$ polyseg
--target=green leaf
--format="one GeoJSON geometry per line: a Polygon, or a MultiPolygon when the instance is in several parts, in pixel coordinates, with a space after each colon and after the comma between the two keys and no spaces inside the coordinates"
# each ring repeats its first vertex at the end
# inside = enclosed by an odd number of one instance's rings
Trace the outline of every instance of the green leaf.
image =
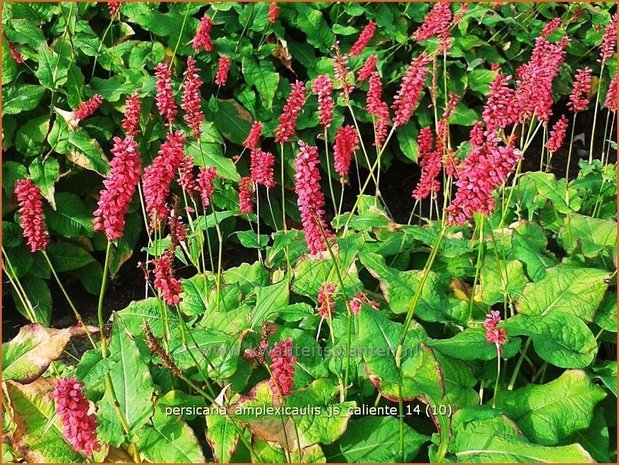
{"type": "Polygon", "coordinates": [[[210,291],[211,283],[209,283],[208,278],[203,274],[197,274],[191,278],[182,280],[181,283],[183,291],[183,298],[179,306],[182,312],[188,315],[202,315],[206,314],[208,307],[208,292],[210,291]]]}
{"type": "Polygon", "coordinates": [[[485,260],[481,269],[480,282],[481,280],[481,296],[484,303],[490,305],[507,300],[509,298],[514,299],[519,296],[526,285],[527,281],[524,275],[524,270],[521,262],[517,260],[498,260],[494,257],[490,257],[485,260]]]}
{"type": "Polygon", "coordinates": [[[614,291],[612,292],[607,292],[594,317],[594,322],[606,331],[617,332],[617,297],[614,291]]]}
{"type": "Polygon", "coordinates": [[[417,455],[420,448],[429,438],[417,432],[408,425],[404,423],[404,457],[401,456],[400,429],[400,423],[395,417],[375,417],[369,416],[350,421],[346,431],[338,443],[340,453],[327,459],[331,462],[366,463],[397,463],[412,462],[417,455]],[[340,460],[341,456],[345,460],[340,460]]]}
{"type": "Polygon", "coordinates": [[[105,377],[114,363],[111,359],[102,357],[100,348],[85,351],[76,367],[75,374],[78,379],[83,382],[85,395],[92,399],[100,399],[104,393],[105,385],[105,377]]]}
{"type": "Polygon", "coordinates": [[[15,137],[15,146],[18,151],[25,155],[30,157],[40,154],[43,150],[44,144],[49,128],[49,115],[43,115],[41,116],[30,120],[18,128],[15,137]]]}
{"type": "Polygon", "coordinates": [[[271,61],[265,60],[257,60],[251,57],[245,57],[242,63],[242,70],[246,80],[247,85],[255,87],[259,94],[266,108],[271,108],[276,91],[279,84],[279,73],[277,73],[274,66],[271,61]]]}
{"type": "Polygon", "coordinates": [[[306,34],[306,39],[309,44],[317,48],[323,53],[327,53],[335,43],[335,36],[323,17],[323,13],[311,5],[304,3],[297,3],[295,4],[289,4],[281,5],[281,16],[289,22],[293,26],[299,29],[306,34]]]}
{"type": "Polygon", "coordinates": [[[26,460],[33,463],[68,463],[75,462],[82,463],[85,459],[79,453],[75,452],[64,436],[61,421],[55,410],[55,403],[51,397],[51,393],[55,386],[53,380],[45,379],[40,379],[34,383],[27,385],[22,385],[12,382],[6,382],[6,392],[10,402],[13,416],[19,426],[14,433],[12,441],[26,460]]]}
{"type": "Polygon", "coordinates": [[[556,260],[548,255],[546,251],[547,244],[547,240],[542,227],[534,223],[523,222],[514,229],[512,237],[512,253],[513,257],[523,262],[528,276],[534,281],[538,281],[546,275],[546,269],[558,264],[556,260]]]}
{"type": "Polygon", "coordinates": [[[166,414],[163,407],[157,406],[151,424],[144,427],[139,433],[138,446],[140,451],[151,463],[202,463],[206,461],[195,433],[180,417],[166,414]]]}
{"type": "Polygon", "coordinates": [[[22,231],[21,227],[14,223],[9,221],[2,221],[2,245],[7,248],[12,248],[18,246],[23,243],[22,235],[22,231]]]}
{"type": "Polygon", "coordinates": [[[606,387],[617,397],[617,361],[599,361],[592,369],[595,374],[592,378],[595,379],[597,378],[601,380],[606,387]]]}
{"type": "MultiPolygon", "coordinates": [[[[448,339],[438,339],[431,342],[429,346],[448,356],[462,360],[491,360],[496,359],[497,355],[496,345],[487,342],[485,338],[485,331],[481,329],[473,329],[469,328],[448,339]]],[[[507,359],[512,357],[517,354],[520,347],[520,340],[517,338],[510,338],[502,348],[501,358],[507,359]]]]}
{"type": "Polygon", "coordinates": [[[572,188],[566,189],[566,183],[565,179],[556,180],[554,174],[539,172],[528,172],[522,177],[520,182],[524,182],[525,178],[531,180],[534,184],[538,195],[552,203],[557,212],[565,214],[579,210],[581,204],[581,200],[577,195],[576,191],[572,188]],[[567,192],[567,202],[566,199],[566,190],[567,192]]]}
{"type": "Polygon", "coordinates": [[[409,123],[404,126],[400,128],[396,133],[400,148],[406,157],[416,163],[418,162],[418,147],[416,139],[417,132],[413,123],[409,123]]]}
{"type": "Polygon", "coordinates": [[[289,282],[287,278],[283,278],[279,283],[264,287],[258,287],[256,290],[256,303],[251,320],[251,328],[255,329],[259,327],[271,314],[275,314],[279,311],[287,307],[289,302],[289,282]]]}
{"type": "MultiPolygon", "coordinates": [[[[51,325],[52,303],[52,297],[47,283],[44,279],[28,276],[20,279],[20,283],[24,289],[27,300],[26,304],[28,308],[32,308],[37,322],[47,326],[51,325]]],[[[30,314],[13,288],[11,286],[11,294],[18,311],[28,319],[30,319],[30,314]]]]}
{"type": "Polygon", "coordinates": [[[609,277],[609,273],[602,270],[590,268],[574,268],[561,265],[548,270],[546,276],[540,281],[528,284],[525,288],[521,296],[516,302],[516,307],[519,313],[526,315],[547,315],[558,312],[571,314],[579,317],[588,322],[592,321],[596,311],[599,306],[607,287],[606,281],[609,277]]]}
{"type": "Polygon", "coordinates": [[[540,316],[517,315],[505,321],[504,326],[508,332],[508,336],[514,336],[523,335],[531,337],[537,354],[545,361],[561,368],[583,368],[589,366],[595,358],[597,351],[597,346],[594,336],[588,326],[579,318],[568,313],[558,312],[540,316]]]}
{"type": "Polygon", "coordinates": [[[609,219],[601,219],[589,217],[577,214],[572,214],[566,217],[564,226],[560,229],[560,235],[563,247],[569,254],[580,253],[588,258],[595,258],[605,250],[611,251],[615,249],[617,244],[617,222],[609,219]]]}
{"type": "Polygon", "coordinates": [[[453,438],[449,446],[449,451],[454,462],[467,463],[589,463],[594,461],[587,451],[578,444],[574,444],[557,447],[550,447],[532,443],[521,433],[516,424],[495,410],[484,410],[477,407],[460,410],[454,415],[453,424],[453,438]]]}
{"type": "Polygon", "coordinates": [[[68,57],[59,56],[59,54],[46,45],[39,44],[36,48],[38,49],[38,67],[35,74],[41,85],[50,90],[55,90],[67,82],[68,74],[68,57]]]}
{"type": "MultiPolygon", "coordinates": [[[[149,325],[155,337],[160,338],[164,335],[164,323],[162,317],[163,305],[159,299],[155,297],[151,297],[146,299],[137,301],[133,301],[125,308],[117,313],[130,334],[135,337],[144,334],[143,326],[145,323],[149,325]]],[[[167,323],[173,328],[177,323],[177,317],[174,313],[167,316],[171,320],[167,323]]]]}
{"type": "MultiPolygon", "coordinates": [[[[114,362],[110,370],[111,383],[120,411],[129,429],[130,436],[137,434],[148,421],[153,413],[153,403],[152,399],[154,392],[152,379],[145,361],[142,357],[134,341],[120,318],[117,315],[114,319],[111,341],[109,348],[110,352],[109,359],[114,362]]],[[[100,424],[99,429],[100,439],[118,448],[123,441],[123,430],[114,403],[111,390],[107,387],[103,398],[99,403],[98,419],[100,424]]]]}
{"type": "Polygon", "coordinates": [[[33,160],[29,168],[30,175],[34,183],[40,188],[41,192],[54,210],[56,209],[55,196],[55,184],[58,180],[60,176],[60,169],[58,160],[51,158],[44,159],[38,158],[33,160]]]}
{"type": "Polygon", "coordinates": [[[239,434],[233,422],[225,416],[217,414],[210,414],[206,416],[206,426],[207,424],[206,438],[210,446],[213,453],[213,458],[216,463],[230,463],[232,456],[236,450],[237,445],[239,438],[239,434]]]}
{"type": "Polygon", "coordinates": [[[27,44],[35,50],[38,50],[47,43],[42,28],[37,23],[37,21],[23,18],[18,19],[12,19],[9,27],[5,29],[5,33],[12,42],[27,44]]]}
{"type": "Polygon", "coordinates": [[[195,162],[199,166],[214,166],[217,170],[218,176],[237,182],[240,178],[236,166],[232,160],[223,156],[223,149],[224,143],[222,138],[214,124],[209,121],[203,125],[201,138],[199,143],[193,139],[187,146],[187,154],[192,156],[195,162]]]}
{"type": "Polygon", "coordinates": [[[94,262],[95,260],[86,250],[79,246],[66,242],[53,242],[48,246],[47,251],[54,267],[57,272],[62,272],[75,270],[94,262]]]}
{"type": "Polygon", "coordinates": [[[595,405],[605,397],[603,389],[593,384],[584,371],[577,370],[567,370],[560,377],[544,385],[531,385],[512,391],[500,391],[497,397],[497,406],[509,417],[515,421],[528,438],[537,443],[544,445],[558,445],[574,432],[588,427],[592,419],[595,405]]]}
{"type": "Polygon", "coordinates": [[[91,237],[93,233],[92,217],[92,213],[81,198],[75,194],[67,192],[59,192],[56,197],[59,207],[56,211],[50,210],[46,212],[46,221],[49,227],[64,237],[75,237],[86,236],[91,237]]]}
{"type": "Polygon", "coordinates": [[[468,80],[470,89],[483,95],[487,95],[491,83],[494,79],[497,74],[496,71],[488,70],[483,70],[473,70],[468,73],[468,80]]]}
{"type": "Polygon", "coordinates": [[[2,186],[10,196],[12,194],[14,189],[14,185],[17,180],[26,178],[28,176],[28,172],[25,166],[19,163],[12,161],[4,161],[2,164],[2,186]]]}
{"type": "MultiPolygon", "coordinates": [[[[607,423],[603,413],[604,409],[603,405],[599,405],[594,412],[593,419],[588,428],[577,431],[567,439],[567,443],[577,443],[581,445],[590,453],[594,460],[600,463],[611,463],[609,441],[609,433],[607,423]]],[[[616,381],[616,372],[615,379],[616,381]]]]}
{"type": "Polygon", "coordinates": [[[257,236],[255,232],[250,230],[244,231],[239,231],[235,233],[240,242],[242,246],[246,248],[261,249],[267,246],[269,239],[269,235],[263,234],[257,236]]]}
{"type": "Polygon", "coordinates": [[[17,65],[11,55],[8,42],[4,36],[2,38],[2,85],[4,86],[8,84],[14,80],[16,76],[17,72],[17,65]]]}
{"type": "Polygon", "coordinates": [[[37,107],[40,103],[45,93],[45,90],[42,86],[29,84],[23,84],[18,86],[4,87],[3,85],[2,114],[5,115],[15,115],[25,111],[31,110],[37,107]]]}
{"type": "Polygon", "coordinates": [[[52,362],[62,356],[64,348],[73,337],[84,337],[87,331],[96,332],[95,327],[74,327],[62,329],[47,328],[39,324],[30,324],[21,327],[17,336],[9,342],[2,344],[2,361],[3,381],[16,381],[23,384],[31,383],[42,375],[52,362]]]}
{"type": "Polygon", "coordinates": [[[87,133],[84,129],[79,128],[69,133],[68,142],[68,150],[65,154],[70,161],[83,168],[95,171],[103,176],[109,172],[109,164],[98,142],[87,133]]]}
{"type": "MultiPolygon", "coordinates": [[[[253,119],[250,113],[239,103],[235,99],[221,100],[217,100],[218,105],[218,109],[212,116],[215,126],[225,138],[236,144],[241,145],[248,135],[253,119]]],[[[194,159],[199,160],[199,158],[194,159]]]]}

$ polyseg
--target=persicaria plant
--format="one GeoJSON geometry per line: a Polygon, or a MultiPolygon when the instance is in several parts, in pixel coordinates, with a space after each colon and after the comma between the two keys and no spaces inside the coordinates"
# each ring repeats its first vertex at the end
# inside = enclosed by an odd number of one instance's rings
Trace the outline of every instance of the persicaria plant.
{"type": "Polygon", "coordinates": [[[2,3],[3,179],[3,462],[295,463],[526,462],[616,462],[617,363],[616,234],[617,67],[615,6],[609,3],[438,3],[246,3],[144,2],[2,3]]]}

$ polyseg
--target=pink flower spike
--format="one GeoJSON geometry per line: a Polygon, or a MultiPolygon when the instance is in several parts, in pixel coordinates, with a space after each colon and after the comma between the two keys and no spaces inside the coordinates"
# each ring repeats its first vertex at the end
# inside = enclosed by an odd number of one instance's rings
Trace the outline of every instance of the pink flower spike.
{"type": "Polygon", "coordinates": [[[239,209],[241,214],[250,214],[254,212],[253,201],[254,184],[250,177],[242,177],[239,181],[239,209]]]}
{"type": "Polygon", "coordinates": [[[451,7],[449,2],[439,1],[434,6],[428,13],[422,25],[413,33],[413,37],[419,42],[430,38],[436,36],[444,35],[447,30],[452,19],[451,7]]]}
{"type": "Polygon", "coordinates": [[[114,156],[110,163],[110,171],[103,182],[104,188],[100,193],[97,210],[93,213],[93,226],[95,231],[104,232],[109,242],[123,237],[125,226],[125,218],[138,184],[141,172],[141,164],[136,142],[132,137],[128,136],[123,140],[118,137],[114,137],[114,145],[111,151],[114,156]]]}
{"type": "Polygon", "coordinates": [[[214,182],[217,177],[217,172],[216,168],[211,166],[201,167],[199,172],[198,179],[198,190],[200,194],[203,207],[205,210],[209,206],[211,202],[211,198],[215,188],[214,182]]]}
{"type": "Polygon", "coordinates": [[[577,70],[574,82],[572,92],[570,95],[570,102],[568,102],[568,108],[574,112],[585,111],[589,104],[589,94],[591,90],[591,84],[592,80],[590,68],[586,67],[586,68],[577,70]]]}
{"type": "Polygon", "coordinates": [[[155,70],[156,84],[156,104],[159,111],[166,121],[166,126],[171,125],[177,113],[177,108],[175,103],[173,90],[171,86],[171,71],[165,63],[160,63],[153,69],[155,70]]]}
{"type": "Polygon", "coordinates": [[[162,299],[169,305],[174,305],[180,303],[182,299],[181,298],[182,288],[180,283],[174,276],[173,264],[174,258],[174,252],[168,248],[159,258],[152,259],[154,266],[154,286],[160,291],[162,299]]]}
{"type": "Polygon", "coordinates": [[[273,24],[277,19],[279,15],[280,10],[279,6],[275,3],[274,2],[269,4],[268,17],[268,19],[269,23],[273,24]]]}
{"type": "Polygon", "coordinates": [[[371,40],[375,32],[376,28],[376,24],[374,21],[370,21],[364,28],[360,34],[357,40],[352,47],[349,53],[350,56],[353,57],[357,56],[362,53],[365,48],[371,40]]]}
{"type": "Polygon", "coordinates": [[[73,115],[73,119],[77,121],[83,120],[91,116],[98,108],[102,104],[103,100],[102,96],[96,93],[94,96],[80,104],[77,109],[74,110],[73,115]]]}
{"type": "Polygon", "coordinates": [[[218,68],[215,79],[215,84],[219,86],[224,86],[226,85],[230,68],[231,62],[230,57],[223,55],[219,59],[218,68]]]}
{"type": "Polygon", "coordinates": [[[369,79],[373,72],[376,71],[377,59],[377,55],[371,55],[366,61],[362,67],[358,70],[357,81],[361,82],[369,79]]]}
{"type": "Polygon", "coordinates": [[[541,32],[541,36],[546,38],[556,30],[561,24],[561,19],[560,17],[556,17],[551,20],[551,21],[547,23],[541,32]]]}
{"type": "Polygon", "coordinates": [[[507,334],[505,329],[496,327],[501,321],[501,317],[499,311],[491,311],[487,316],[485,322],[483,323],[483,327],[486,331],[486,341],[500,346],[505,344],[507,340],[507,334]]]}
{"type": "Polygon", "coordinates": [[[296,122],[304,104],[306,94],[304,81],[296,81],[293,85],[287,101],[279,118],[279,124],[275,131],[275,142],[290,142],[295,133],[296,122]]]}
{"type": "Polygon", "coordinates": [[[600,61],[608,61],[611,57],[617,53],[616,49],[617,33],[617,14],[613,14],[610,24],[606,27],[604,35],[600,47],[601,57],[600,61]]]}
{"type": "Polygon", "coordinates": [[[20,179],[15,184],[14,190],[18,205],[19,221],[23,231],[23,237],[26,239],[32,253],[46,248],[50,241],[44,219],[43,210],[43,198],[39,187],[33,183],[32,179],[20,179]]]}
{"type": "Polygon", "coordinates": [[[486,125],[487,131],[491,132],[496,130],[505,128],[513,122],[514,114],[512,107],[514,101],[515,91],[509,88],[508,82],[512,76],[505,76],[498,72],[491,84],[487,101],[482,112],[482,118],[486,125]]]}
{"type": "Polygon", "coordinates": [[[332,94],[333,92],[333,86],[331,80],[328,75],[324,74],[317,77],[312,86],[312,90],[318,97],[320,121],[324,128],[328,128],[333,120],[333,115],[334,103],[332,94]]]}
{"type": "Polygon", "coordinates": [[[252,151],[250,156],[251,160],[250,167],[251,177],[252,181],[258,185],[262,185],[268,188],[273,188],[276,184],[274,178],[274,170],[275,158],[273,154],[269,152],[266,152],[258,149],[252,151]]]}
{"type": "Polygon", "coordinates": [[[134,93],[125,100],[125,110],[122,126],[126,136],[134,137],[138,135],[141,110],[141,99],[134,93]]]}
{"type": "Polygon", "coordinates": [[[263,124],[259,121],[255,121],[252,125],[249,133],[243,144],[244,147],[250,150],[253,150],[257,148],[258,144],[263,128],[263,124]]]}
{"type": "Polygon", "coordinates": [[[437,179],[442,167],[442,159],[440,150],[433,150],[433,137],[431,129],[428,127],[420,129],[417,140],[419,153],[418,158],[419,164],[422,169],[421,178],[412,193],[412,197],[420,201],[432,194],[434,194],[440,190],[440,184],[437,179]]]}
{"type": "Polygon", "coordinates": [[[318,292],[317,299],[319,305],[318,309],[318,313],[323,319],[327,319],[333,316],[335,309],[335,304],[334,295],[336,291],[336,286],[332,283],[325,282],[321,284],[318,292]]]}
{"type": "Polygon", "coordinates": [[[617,112],[617,76],[615,75],[609,84],[607,93],[605,98],[604,105],[605,108],[612,112],[617,112]]]}
{"type": "Polygon", "coordinates": [[[204,115],[201,108],[201,103],[202,99],[200,91],[202,82],[199,76],[199,70],[193,57],[187,57],[187,69],[184,74],[185,80],[183,91],[181,107],[185,112],[183,118],[192,130],[192,136],[199,139],[201,135],[201,129],[204,119],[204,115]]]}
{"type": "Polygon", "coordinates": [[[334,166],[335,170],[340,176],[341,182],[344,183],[345,179],[349,172],[352,160],[354,154],[359,148],[360,141],[355,127],[350,125],[345,125],[340,128],[336,134],[333,152],[334,150],[334,166]]]}
{"type": "Polygon", "coordinates": [[[562,115],[560,119],[555,123],[550,133],[549,138],[545,145],[548,150],[553,153],[560,149],[563,144],[566,134],[568,125],[568,121],[565,115],[562,115]]]}
{"type": "Polygon", "coordinates": [[[94,414],[89,414],[89,403],[83,392],[83,384],[75,378],[60,378],[51,396],[56,401],[56,413],[60,417],[63,428],[64,436],[75,451],[83,454],[87,457],[91,457],[100,447],[96,436],[97,422],[94,414]]]}
{"type": "Polygon", "coordinates": [[[285,397],[289,395],[294,385],[295,365],[296,359],[292,354],[293,345],[291,337],[275,344],[269,355],[272,361],[270,367],[271,377],[269,382],[272,394],[277,399],[281,402],[281,396],[285,397]]]}
{"type": "Polygon", "coordinates": [[[366,98],[366,109],[370,115],[374,116],[375,144],[379,148],[387,137],[389,122],[389,108],[387,104],[382,101],[382,83],[378,72],[374,72],[370,77],[369,84],[369,89],[366,98]]]}
{"type": "Polygon", "coordinates": [[[213,47],[210,35],[212,24],[211,18],[205,15],[201,20],[195,36],[192,41],[192,45],[195,51],[199,51],[202,47],[208,52],[212,52],[213,47]]]}
{"type": "Polygon", "coordinates": [[[305,239],[311,255],[326,251],[325,239],[330,241],[332,234],[324,219],[324,211],[325,199],[320,187],[319,157],[317,148],[299,140],[300,151],[295,159],[295,189],[298,199],[298,204],[305,233],[305,239]]]}
{"type": "Polygon", "coordinates": [[[394,127],[404,126],[408,121],[412,115],[414,110],[418,103],[428,70],[427,65],[432,61],[425,52],[411,61],[411,63],[403,79],[392,106],[395,112],[395,116],[393,120],[394,127]]]}
{"type": "Polygon", "coordinates": [[[9,43],[9,50],[12,57],[14,61],[18,64],[19,64],[23,63],[24,59],[21,53],[17,48],[14,43],[10,42],[9,43]]]}
{"type": "Polygon", "coordinates": [[[194,173],[194,159],[189,155],[185,155],[182,160],[179,169],[179,177],[178,182],[182,189],[190,196],[196,191],[198,187],[194,173]]]}

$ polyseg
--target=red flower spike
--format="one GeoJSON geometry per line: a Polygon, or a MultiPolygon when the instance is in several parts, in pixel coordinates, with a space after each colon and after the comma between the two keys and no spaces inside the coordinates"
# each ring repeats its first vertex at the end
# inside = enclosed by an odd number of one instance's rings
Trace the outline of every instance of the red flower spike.
{"type": "Polygon", "coordinates": [[[292,354],[293,345],[291,337],[275,344],[269,355],[272,361],[270,367],[271,377],[269,382],[272,394],[277,400],[281,401],[281,396],[285,397],[289,395],[294,385],[295,365],[296,359],[292,354]]]}
{"type": "Polygon", "coordinates": [[[335,170],[340,176],[341,182],[344,183],[345,179],[349,172],[354,152],[359,149],[359,138],[355,127],[350,125],[340,127],[335,137],[334,150],[334,166],[335,170]]]}
{"type": "Polygon", "coordinates": [[[239,181],[239,209],[241,214],[250,214],[254,212],[253,201],[254,184],[250,177],[242,177],[239,181]]]}
{"type": "Polygon", "coordinates": [[[541,32],[541,36],[545,38],[546,38],[556,30],[561,24],[561,19],[560,17],[556,17],[547,23],[541,32]]]}
{"type": "Polygon", "coordinates": [[[96,93],[94,96],[80,104],[77,109],[74,110],[73,115],[73,119],[77,121],[83,120],[91,116],[98,108],[102,104],[103,100],[102,96],[96,93]]]}
{"type": "Polygon", "coordinates": [[[181,298],[182,288],[180,282],[175,278],[173,268],[174,254],[173,250],[168,249],[158,258],[152,260],[154,267],[154,286],[160,291],[162,299],[169,305],[174,305],[180,303],[182,299],[181,298]]]}
{"type": "Polygon", "coordinates": [[[560,119],[555,123],[550,133],[549,138],[545,145],[548,150],[553,153],[560,149],[563,144],[566,134],[568,125],[568,121],[565,115],[562,115],[560,119]]]}
{"type": "Polygon", "coordinates": [[[280,10],[279,6],[275,3],[270,3],[268,13],[268,20],[270,24],[274,23],[277,19],[279,15],[280,10]]]}
{"type": "Polygon", "coordinates": [[[89,414],[89,404],[83,392],[83,384],[75,378],[60,378],[57,384],[51,395],[56,404],[56,414],[60,417],[63,428],[64,436],[75,451],[83,454],[87,457],[91,457],[100,447],[96,435],[97,423],[95,414],[89,414]]]}
{"type": "Polygon", "coordinates": [[[423,41],[435,36],[439,36],[447,31],[452,18],[450,3],[442,1],[435,4],[433,8],[428,13],[422,25],[412,34],[416,41],[423,41]]]}
{"type": "Polygon", "coordinates": [[[319,306],[317,312],[323,319],[327,319],[333,316],[335,309],[335,305],[334,294],[337,288],[333,283],[324,282],[321,285],[318,292],[317,299],[319,306]]]}
{"type": "Polygon", "coordinates": [[[352,47],[349,53],[350,56],[353,57],[360,55],[371,40],[375,32],[376,28],[376,24],[374,21],[370,21],[364,28],[360,34],[357,40],[352,47]]]}
{"type": "Polygon", "coordinates": [[[487,316],[485,322],[483,323],[483,327],[486,331],[486,341],[500,346],[505,344],[507,340],[507,334],[505,329],[496,327],[501,321],[501,317],[499,311],[491,311],[487,316]]]}
{"type": "Polygon", "coordinates": [[[139,132],[139,124],[141,112],[141,100],[135,93],[126,98],[124,117],[122,122],[122,126],[126,136],[135,137],[139,132]]]}
{"type": "Polygon", "coordinates": [[[616,54],[617,28],[617,16],[616,14],[611,17],[611,23],[606,27],[604,36],[603,37],[600,48],[601,55],[600,56],[600,61],[607,61],[611,58],[616,54]]]}
{"type": "Polygon", "coordinates": [[[23,63],[24,59],[21,53],[17,48],[14,43],[10,42],[9,43],[9,50],[12,57],[14,61],[18,64],[19,64],[23,63]]]}
{"type": "Polygon", "coordinates": [[[514,114],[512,107],[514,101],[515,91],[509,88],[508,83],[512,76],[504,76],[499,72],[495,77],[491,83],[488,98],[482,113],[482,118],[488,131],[492,132],[496,130],[505,128],[513,122],[514,114]]]}
{"type": "Polygon", "coordinates": [[[293,85],[287,101],[279,118],[279,124],[275,131],[275,142],[290,142],[293,135],[295,135],[295,128],[296,122],[304,104],[306,92],[304,82],[300,81],[296,81],[293,85]]]}
{"type": "Polygon", "coordinates": [[[357,76],[357,81],[361,82],[369,79],[373,72],[376,71],[377,59],[377,55],[371,55],[366,61],[363,66],[359,70],[357,76]]]}
{"type": "Polygon", "coordinates": [[[324,74],[317,77],[312,86],[312,91],[318,96],[319,112],[319,119],[324,128],[328,128],[333,120],[333,115],[334,103],[332,93],[333,95],[333,86],[331,80],[328,75],[324,74]]]}
{"type": "Polygon", "coordinates": [[[187,69],[184,74],[185,80],[183,91],[181,107],[185,112],[183,118],[192,130],[192,136],[199,139],[201,134],[201,129],[204,119],[204,115],[201,108],[201,103],[202,99],[200,91],[202,82],[199,76],[199,70],[193,57],[187,57],[187,69]]]}
{"type": "Polygon", "coordinates": [[[219,86],[224,86],[226,85],[230,68],[231,62],[230,57],[223,55],[219,59],[218,64],[218,68],[215,79],[215,84],[219,86]]]}
{"type": "Polygon", "coordinates": [[[192,45],[195,51],[199,51],[202,47],[208,52],[212,52],[213,47],[210,35],[212,24],[211,18],[205,15],[201,20],[195,36],[192,41],[192,45]]]}
{"type": "Polygon", "coordinates": [[[210,204],[211,198],[215,188],[214,182],[217,177],[217,172],[216,168],[211,166],[201,167],[199,173],[197,182],[200,195],[203,207],[205,210],[210,204]]]}
{"type": "Polygon", "coordinates": [[[568,107],[573,112],[585,111],[589,104],[589,94],[591,90],[591,84],[592,80],[590,68],[587,67],[583,69],[579,69],[576,73],[572,91],[569,98],[568,107]]]}
{"type": "Polygon", "coordinates": [[[305,233],[305,239],[311,254],[316,254],[326,250],[325,238],[330,241],[332,234],[324,219],[324,213],[325,198],[320,189],[319,155],[316,147],[307,145],[304,141],[299,141],[300,151],[295,159],[295,189],[298,199],[298,204],[305,233]]]}
{"type": "Polygon", "coordinates": [[[32,253],[46,248],[50,241],[44,219],[43,210],[43,198],[39,187],[33,183],[32,179],[21,179],[16,181],[14,190],[18,205],[19,221],[23,231],[23,235],[32,253]]]}
{"type": "Polygon", "coordinates": [[[609,84],[608,89],[604,103],[604,107],[613,112],[617,112],[617,76],[615,75],[609,84]]]}
{"type": "Polygon", "coordinates": [[[141,172],[141,164],[136,142],[132,137],[128,136],[123,140],[118,137],[114,137],[114,145],[111,151],[114,156],[110,163],[110,171],[103,182],[104,188],[100,193],[97,210],[93,213],[93,224],[94,230],[104,232],[108,240],[112,241],[123,237],[125,226],[125,218],[138,184],[141,172]]]}
{"type": "Polygon", "coordinates": [[[389,108],[387,104],[382,101],[382,83],[378,72],[373,72],[369,81],[369,88],[366,99],[366,109],[370,115],[374,116],[375,143],[379,148],[387,137],[389,122],[389,108]]]}
{"type": "Polygon", "coordinates": [[[262,185],[268,188],[273,188],[276,184],[274,178],[274,169],[275,159],[274,154],[257,149],[251,152],[251,161],[250,166],[251,178],[253,182],[259,185],[262,185]]]}
{"type": "Polygon", "coordinates": [[[427,65],[432,61],[425,52],[418,57],[413,59],[403,79],[399,90],[395,97],[392,107],[395,112],[393,123],[396,127],[405,125],[412,115],[414,110],[418,103],[428,70],[427,65]]]}
{"type": "Polygon", "coordinates": [[[162,116],[166,121],[166,126],[171,125],[177,113],[177,108],[175,103],[173,90],[171,86],[171,71],[165,63],[160,63],[153,69],[155,70],[156,84],[156,104],[159,111],[162,116]]]}
{"type": "Polygon", "coordinates": [[[255,121],[253,124],[247,137],[243,143],[244,147],[250,150],[253,150],[257,148],[258,144],[263,128],[263,124],[259,121],[255,121]]]}

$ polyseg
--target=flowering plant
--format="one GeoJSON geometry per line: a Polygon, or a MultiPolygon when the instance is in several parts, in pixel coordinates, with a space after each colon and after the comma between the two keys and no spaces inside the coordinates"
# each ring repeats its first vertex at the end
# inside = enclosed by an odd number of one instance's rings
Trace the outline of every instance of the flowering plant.
{"type": "Polygon", "coordinates": [[[3,259],[11,296],[3,295],[5,328],[21,324],[18,334],[3,344],[3,460],[37,462],[448,462],[608,462],[616,460],[616,235],[616,19],[606,4],[408,3],[404,4],[214,3],[3,3],[3,259]]]}

